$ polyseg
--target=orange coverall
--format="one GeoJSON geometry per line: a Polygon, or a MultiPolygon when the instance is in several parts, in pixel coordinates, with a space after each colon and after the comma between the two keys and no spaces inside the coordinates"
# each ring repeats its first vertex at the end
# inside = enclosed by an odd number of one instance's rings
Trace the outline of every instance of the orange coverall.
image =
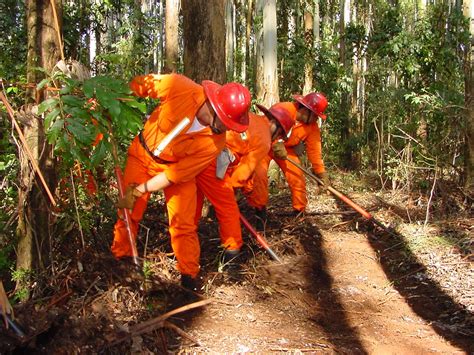
{"type": "Polygon", "coordinates": [[[196,225],[201,215],[204,196],[211,202],[215,209],[219,223],[221,243],[224,248],[231,250],[240,249],[243,244],[239,216],[240,212],[235,197],[234,188],[242,188],[244,192],[251,190],[252,178],[255,169],[259,162],[268,155],[271,146],[270,123],[266,116],[249,113],[249,129],[243,134],[232,131],[226,131],[226,147],[231,151],[235,158],[234,162],[228,167],[223,180],[216,177],[216,160],[196,178],[198,189],[198,201],[196,215],[196,225]]]}
{"type": "MultiPolygon", "coordinates": [[[[284,173],[292,195],[292,205],[295,210],[302,211],[306,208],[307,203],[305,179],[304,173],[298,168],[286,160],[275,159],[270,150],[270,154],[263,159],[257,167],[253,181],[253,189],[248,198],[249,205],[260,209],[267,205],[269,196],[268,185],[268,170],[271,159],[274,159],[284,173]]],[[[322,159],[321,140],[320,128],[316,122],[306,124],[296,121],[289,138],[285,143],[285,147],[289,158],[298,163],[301,163],[294,149],[300,142],[304,142],[306,147],[306,154],[312,165],[313,170],[317,174],[325,172],[325,167],[322,159]]],[[[296,105],[294,113],[296,117],[296,105]]]]}
{"type": "MultiPolygon", "coordinates": [[[[200,246],[197,234],[195,221],[196,203],[196,176],[206,168],[218,155],[225,145],[225,134],[214,135],[209,127],[187,134],[190,124],[180,134],[176,136],[159,156],[164,161],[158,161],[151,156],[136,137],[129,148],[127,162],[124,173],[124,186],[134,183],[143,183],[161,172],[165,172],[166,176],[173,184],[164,190],[168,213],[171,244],[178,262],[177,268],[181,273],[195,277],[199,271],[200,246]]],[[[160,98],[161,103],[153,112],[145,124],[142,135],[150,151],[154,151],[162,139],[180,122],[186,117],[193,121],[199,108],[205,103],[206,97],[202,87],[186,77],[178,74],[158,75],[151,74],[134,78],[130,85],[135,94],[142,97],[160,98]]],[[[115,225],[112,251],[115,257],[132,256],[125,222],[120,218],[115,225]]],[[[150,193],[144,193],[136,202],[131,214],[132,224],[131,228],[135,239],[138,229],[138,224],[144,213],[150,193]]]]}

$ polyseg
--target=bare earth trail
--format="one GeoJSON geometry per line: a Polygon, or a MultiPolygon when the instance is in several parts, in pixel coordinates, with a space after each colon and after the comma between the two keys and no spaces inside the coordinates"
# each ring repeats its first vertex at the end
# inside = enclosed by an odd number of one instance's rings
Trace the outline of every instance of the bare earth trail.
{"type": "MultiPolygon", "coordinates": [[[[197,354],[201,353],[222,354],[299,354],[303,353],[330,354],[474,354],[474,216],[459,205],[453,217],[433,216],[428,227],[423,227],[425,209],[410,206],[408,196],[376,195],[364,192],[350,196],[386,225],[396,226],[399,233],[388,233],[374,228],[357,214],[327,195],[315,195],[310,187],[308,214],[290,217],[290,198],[285,189],[272,197],[269,206],[269,217],[264,233],[273,250],[282,260],[282,264],[275,263],[246,232],[243,253],[243,275],[239,282],[231,281],[227,272],[220,272],[218,227],[214,217],[204,218],[199,228],[203,285],[202,296],[212,302],[205,306],[172,315],[155,327],[148,326],[155,320],[195,301],[178,284],[179,277],[170,248],[162,201],[151,207],[144,220],[139,242],[140,256],[146,251],[146,264],[138,269],[128,262],[114,260],[109,251],[110,240],[96,238],[95,248],[78,254],[79,247],[69,244],[60,252],[55,277],[47,276],[35,298],[16,307],[15,316],[27,335],[26,339],[18,339],[11,330],[0,332],[0,354],[197,354]]],[[[255,225],[251,211],[242,202],[242,213],[255,225]]]]}
{"type": "MultiPolygon", "coordinates": [[[[473,353],[473,314],[458,305],[426,276],[425,271],[400,241],[390,236],[380,237],[380,231],[352,231],[346,228],[348,223],[329,219],[324,213],[294,217],[277,216],[276,211],[267,226],[266,237],[283,260],[283,265],[278,265],[260,250],[257,256],[253,256],[245,263],[246,277],[240,284],[225,283],[216,286],[211,275],[205,276],[208,288],[205,296],[214,298],[213,304],[187,318],[185,330],[199,342],[199,346],[183,340],[179,352],[249,353],[357,353],[380,354],[456,354],[473,353]],[[462,316],[462,322],[454,323],[462,316]],[[414,283],[407,282],[414,277],[414,283]]],[[[323,197],[329,207],[334,204],[329,197],[323,197]]]]}

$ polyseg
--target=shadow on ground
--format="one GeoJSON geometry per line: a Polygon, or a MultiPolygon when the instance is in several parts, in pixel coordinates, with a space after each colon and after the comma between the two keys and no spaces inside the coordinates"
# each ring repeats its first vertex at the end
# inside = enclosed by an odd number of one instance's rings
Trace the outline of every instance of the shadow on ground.
{"type": "MultiPolygon", "coordinates": [[[[439,284],[428,276],[426,267],[409,248],[406,237],[401,234],[389,229],[384,230],[361,216],[353,221],[358,221],[357,230],[367,232],[369,243],[379,256],[381,265],[388,279],[392,282],[394,287],[405,299],[407,303],[417,315],[427,321],[437,333],[453,345],[458,347],[469,353],[474,352],[474,315],[463,306],[459,304],[441,288],[439,284]]],[[[350,208],[340,201],[336,201],[341,211],[350,208]]],[[[375,207],[381,208],[387,205],[385,203],[375,207]]],[[[350,225],[355,226],[356,222],[350,225]]]]}

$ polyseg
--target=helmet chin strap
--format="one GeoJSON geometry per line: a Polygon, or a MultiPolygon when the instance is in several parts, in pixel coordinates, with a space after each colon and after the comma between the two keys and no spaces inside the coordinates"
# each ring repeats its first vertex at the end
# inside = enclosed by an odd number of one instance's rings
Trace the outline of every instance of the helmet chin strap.
{"type": "Polygon", "coordinates": [[[223,131],[218,128],[217,129],[216,122],[217,114],[214,110],[214,113],[212,121],[210,125],[211,131],[215,134],[219,135],[224,133],[224,131],[223,131]]]}
{"type": "Polygon", "coordinates": [[[318,126],[321,130],[322,124],[323,126],[323,121],[321,117],[318,117],[318,126]]]}

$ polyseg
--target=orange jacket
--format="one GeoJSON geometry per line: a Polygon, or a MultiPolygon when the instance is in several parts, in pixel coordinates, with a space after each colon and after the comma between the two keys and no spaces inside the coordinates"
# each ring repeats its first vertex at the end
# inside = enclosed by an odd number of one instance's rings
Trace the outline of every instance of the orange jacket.
{"type": "Polygon", "coordinates": [[[290,148],[294,147],[301,142],[304,142],[306,147],[306,154],[312,165],[312,167],[315,173],[320,173],[325,172],[325,168],[324,163],[322,157],[322,149],[320,129],[316,122],[309,124],[304,124],[300,122],[296,121],[296,124],[294,125],[289,138],[285,143],[285,147],[290,148]]]}
{"type": "Polygon", "coordinates": [[[250,179],[257,165],[268,153],[271,147],[270,123],[266,116],[249,113],[249,127],[247,131],[241,134],[233,131],[227,131],[226,136],[226,146],[229,148],[236,158],[230,170],[230,180],[233,187],[238,188],[244,186],[248,179],[250,179]]]}
{"type": "MultiPolygon", "coordinates": [[[[202,86],[182,75],[176,74],[169,74],[161,75],[150,74],[135,77],[130,83],[130,87],[137,96],[156,98],[161,100],[160,104],[153,112],[145,124],[142,134],[149,149],[153,152],[164,137],[179,123],[186,117],[193,121],[199,108],[205,103],[206,97],[202,86]]],[[[225,146],[225,135],[214,135],[208,126],[199,132],[185,133],[191,124],[189,124],[179,135],[175,137],[160,155],[160,158],[168,162],[165,174],[170,182],[177,183],[191,180],[211,162],[225,146]]],[[[129,153],[145,160],[153,171],[153,164],[157,164],[149,154],[145,152],[146,158],[137,137],[130,148],[129,153]]]]}

